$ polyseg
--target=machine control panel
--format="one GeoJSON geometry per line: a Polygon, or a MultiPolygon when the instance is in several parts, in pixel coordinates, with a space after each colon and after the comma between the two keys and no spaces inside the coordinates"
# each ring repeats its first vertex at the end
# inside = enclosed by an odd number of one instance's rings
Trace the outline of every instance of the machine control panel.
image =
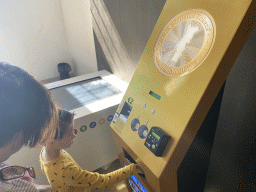
{"type": "Polygon", "coordinates": [[[161,157],[171,137],[170,135],[169,135],[164,131],[160,128],[158,127],[152,127],[148,135],[144,144],[151,152],[155,154],[155,156],[161,157]]]}

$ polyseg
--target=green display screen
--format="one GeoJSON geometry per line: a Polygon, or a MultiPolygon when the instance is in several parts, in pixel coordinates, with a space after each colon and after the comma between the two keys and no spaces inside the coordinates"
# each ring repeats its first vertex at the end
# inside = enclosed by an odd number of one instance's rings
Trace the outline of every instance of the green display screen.
{"type": "Polygon", "coordinates": [[[160,138],[156,133],[152,131],[152,135],[157,139],[159,140],[160,138]]]}
{"type": "Polygon", "coordinates": [[[149,94],[155,98],[159,100],[161,99],[161,96],[157,94],[152,91],[150,91],[149,94]]]}

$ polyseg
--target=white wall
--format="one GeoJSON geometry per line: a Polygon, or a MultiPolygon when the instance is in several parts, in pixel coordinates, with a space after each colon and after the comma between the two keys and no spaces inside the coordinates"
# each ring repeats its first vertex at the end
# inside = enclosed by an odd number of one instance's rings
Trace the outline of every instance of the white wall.
{"type": "Polygon", "coordinates": [[[57,64],[61,62],[66,62],[71,64],[72,58],[69,52],[65,31],[61,6],[59,0],[25,0],[21,1],[17,0],[0,0],[0,61],[7,61],[26,70],[38,80],[42,80],[59,76],[57,69],[57,64]]]}
{"type": "Polygon", "coordinates": [[[65,27],[70,52],[73,58],[73,64],[76,75],[81,75],[98,71],[96,57],[94,40],[93,36],[92,21],[92,17],[90,7],[90,0],[61,0],[61,4],[63,12],[65,27]]]}

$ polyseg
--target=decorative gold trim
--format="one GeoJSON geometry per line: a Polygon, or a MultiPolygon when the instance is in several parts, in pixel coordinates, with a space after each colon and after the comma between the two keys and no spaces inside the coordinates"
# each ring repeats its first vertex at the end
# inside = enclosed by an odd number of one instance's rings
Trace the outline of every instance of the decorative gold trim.
{"type": "Polygon", "coordinates": [[[174,76],[178,77],[183,76],[191,72],[201,65],[206,58],[210,51],[213,46],[215,40],[216,32],[216,26],[213,17],[207,12],[203,10],[199,9],[192,9],[183,12],[177,15],[166,24],[160,32],[155,44],[153,56],[154,62],[158,70],[165,75],[170,76],[174,76]]]}

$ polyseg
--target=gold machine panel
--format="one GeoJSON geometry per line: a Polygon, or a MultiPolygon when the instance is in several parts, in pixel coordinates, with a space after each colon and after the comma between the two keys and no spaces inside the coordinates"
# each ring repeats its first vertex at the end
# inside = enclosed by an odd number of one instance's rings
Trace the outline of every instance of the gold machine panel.
{"type": "Polygon", "coordinates": [[[246,41],[255,25],[256,1],[248,0],[167,0],[155,27],[152,33],[127,90],[119,106],[111,123],[112,132],[121,164],[135,162],[144,170],[145,175],[137,175],[136,177],[145,191],[153,192],[168,191],[179,191],[177,176],[177,171],[200,127],[246,41]]]}

